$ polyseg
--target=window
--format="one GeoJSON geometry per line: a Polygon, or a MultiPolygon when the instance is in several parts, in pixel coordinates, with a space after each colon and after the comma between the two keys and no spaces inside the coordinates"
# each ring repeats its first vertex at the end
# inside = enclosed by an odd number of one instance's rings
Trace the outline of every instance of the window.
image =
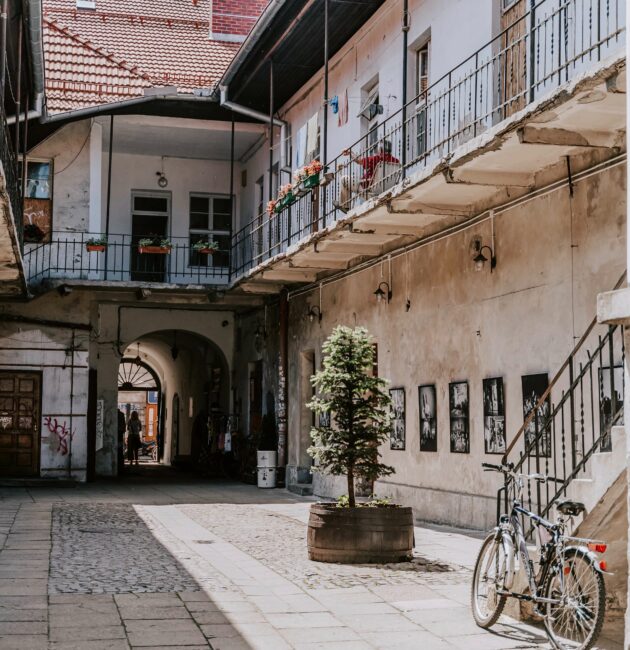
{"type": "Polygon", "coordinates": [[[502,0],[502,8],[503,12],[505,12],[510,9],[513,5],[517,4],[520,0],[502,0]]]}
{"type": "Polygon", "coordinates": [[[429,43],[427,42],[423,47],[418,50],[416,54],[417,58],[416,69],[417,73],[416,78],[416,95],[420,95],[421,93],[425,93],[428,88],[429,72],[429,43]]]}
{"type": "Polygon", "coordinates": [[[24,200],[24,242],[42,242],[49,241],[52,229],[53,161],[27,160],[26,181],[24,200]]]}
{"type": "Polygon", "coordinates": [[[227,196],[190,194],[189,226],[190,230],[189,234],[191,250],[190,255],[190,266],[200,266],[227,267],[229,262],[228,257],[230,246],[232,213],[231,206],[231,199],[227,196]],[[219,251],[211,255],[203,255],[191,249],[196,242],[214,240],[219,244],[219,251]]]}
{"type": "Polygon", "coordinates": [[[383,107],[380,103],[378,81],[370,87],[364,90],[365,95],[359,115],[362,119],[367,137],[367,144],[370,149],[377,144],[378,138],[379,115],[383,114],[383,107]]]}
{"type": "Polygon", "coordinates": [[[426,42],[421,48],[417,50],[416,61],[416,92],[417,100],[416,133],[416,149],[415,156],[422,156],[427,152],[428,134],[427,111],[426,106],[428,102],[429,74],[429,47],[430,43],[426,42]]]}

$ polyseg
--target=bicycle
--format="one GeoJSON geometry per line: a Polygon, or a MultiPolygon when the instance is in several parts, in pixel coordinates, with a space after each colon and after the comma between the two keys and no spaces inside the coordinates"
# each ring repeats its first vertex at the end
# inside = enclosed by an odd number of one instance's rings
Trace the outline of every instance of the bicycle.
{"type": "Polygon", "coordinates": [[[502,514],[499,523],[484,540],[474,568],[471,593],[471,604],[474,619],[478,626],[487,629],[496,623],[509,597],[534,603],[535,613],[542,618],[545,631],[553,647],[559,650],[589,650],[597,640],[603,624],[605,609],[605,586],[603,576],[607,571],[606,562],[596,554],[606,552],[606,543],[596,540],[574,537],[567,534],[567,522],[585,511],[584,504],[567,499],[555,505],[559,514],[555,524],[525,509],[521,503],[524,479],[542,482],[559,480],[540,474],[516,474],[513,464],[496,465],[482,463],[483,470],[501,472],[505,477],[505,490],[514,489],[510,515],[502,514]],[[520,516],[530,520],[536,532],[539,559],[537,571],[530,556],[520,516]],[[528,593],[512,591],[519,560],[524,568],[528,593]]]}

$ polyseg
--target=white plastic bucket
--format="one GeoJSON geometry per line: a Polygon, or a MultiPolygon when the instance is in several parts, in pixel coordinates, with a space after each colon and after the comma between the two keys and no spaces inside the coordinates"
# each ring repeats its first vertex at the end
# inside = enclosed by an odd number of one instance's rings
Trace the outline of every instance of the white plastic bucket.
{"type": "Polygon", "coordinates": [[[276,467],[257,467],[258,476],[258,484],[257,482],[259,488],[276,488],[276,467]]]}
{"type": "Polygon", "coordinates": [[[277,465],[277,451],[257,451],[257,466],[260,470],[260,468],[271,467],[275,468],[277,465]]]}

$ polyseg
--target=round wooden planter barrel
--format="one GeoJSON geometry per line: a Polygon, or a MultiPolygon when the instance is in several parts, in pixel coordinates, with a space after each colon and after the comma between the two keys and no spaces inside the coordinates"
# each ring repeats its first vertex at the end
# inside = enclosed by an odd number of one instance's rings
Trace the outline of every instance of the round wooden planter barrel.
{"type": "Polygon", "coordinates": [[[309,559],[324,562],[356,564],[361,563],[387,563],[408,561],[412,556],[414,531],[412,509],[408,507],[380,508],[376,507],[340,508],[333,504],[313,504],[310,510],[307,539],[309,559]]]}

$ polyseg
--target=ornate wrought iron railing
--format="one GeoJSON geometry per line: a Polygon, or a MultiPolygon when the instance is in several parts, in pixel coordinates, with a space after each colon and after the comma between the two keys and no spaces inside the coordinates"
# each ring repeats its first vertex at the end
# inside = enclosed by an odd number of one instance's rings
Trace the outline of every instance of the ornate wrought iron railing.
{"type": "Polygon", "coordinates": [[[540,0],[529,5],[528,11],[489,42],[378,125],[347,149],[327,163],[321,186],[313,190],[307,219],[302,215],[309,200],[303,197],[297,207],[287,206],[278,214],[258,216],[234,235],[235,259],[234,276],[239,276],[318,230],[334,223],[359,204],[392,188],[404,178],[450,154],[459,146],[504,120],[600,61],[622,49],[625,42],[625,2],[621,0],[540,0]],[[260,232],[275,228],[277,233],[268,236],[260,232]]]}
{"type": "Polygon", "coordinates": [[[24,260],[26,277],[29,284],[34,285],[46,279],[65,279],[107,281],[127,281],[210,285],[227,283],[229,279],[230,251],[222,249],[212,253],[195,251],[188,237],[170,237],[171,246],[161,250],[157,248],[139,250],[139,237],[126,234],[109,234],[78,232],[60,232],[54,231],[37,243],[25,243],[24,260]],[[90,241],[106,239],[106,246],[94,249],[90,241]]]}
{"type": "MultiPolygon", "coordinates": [[[[597,451],[612,452],[612,427],[622,423],[623,412],[625,348],[622,326],[600,326],[595,319],[589,326],[546,389],[533,404],[522,425],[510,441],[503,456],[503,462],[514,463],[516,471],[523,474],[540,473],[550,476],[552,480],[545,483],[530,480],[526,482],[524,494],[526,507],[545,517],[557,501],[566,496],[570,483],[585,473],[589,461],[597,451]]],[[[498,495],[497,512],[506,511],[508,494],[503,488],[498,495]]],[[[627,277],[625,273],[614,288],[621,287],[627,277]]]]}

